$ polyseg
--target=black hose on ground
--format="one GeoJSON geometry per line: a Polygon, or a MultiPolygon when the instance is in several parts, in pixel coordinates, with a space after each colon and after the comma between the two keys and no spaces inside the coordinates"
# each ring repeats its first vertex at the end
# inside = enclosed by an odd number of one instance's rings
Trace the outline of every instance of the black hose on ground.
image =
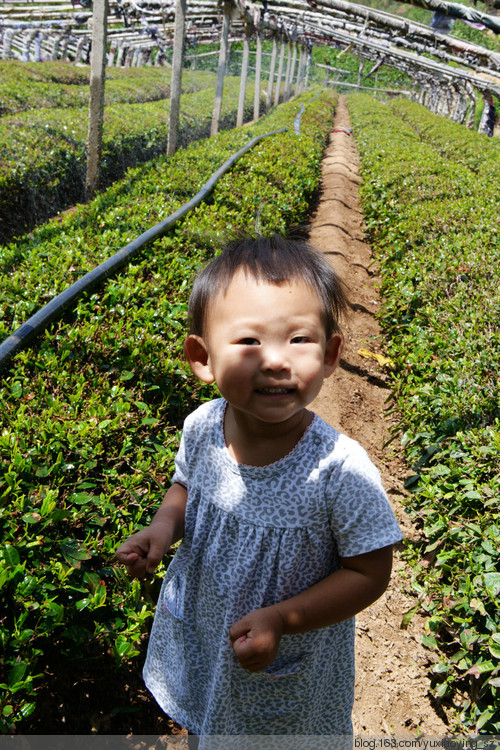
{"type": "Polygon", "coordinates": [[[157,239],[203,200],[219,180],[232,166],[235,162],[262,139],[287,131],[287,128],[281,128],[255,137],[223,163],[221,167],[214,173],[195,196],[167,218],[149,229],[105,261],[79,279],[58,295],[38,311],[0,345],[0,370],[5,367],[11,358],[46,328],[69,304],[73,302],[84,292],[88,291],[129,262],[132,257],[147,244],[157,239]]]}

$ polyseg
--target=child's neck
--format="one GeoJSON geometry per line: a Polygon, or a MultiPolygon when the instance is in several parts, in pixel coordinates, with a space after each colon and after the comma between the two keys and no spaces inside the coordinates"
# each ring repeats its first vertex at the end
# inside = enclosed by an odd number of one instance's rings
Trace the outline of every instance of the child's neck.
{"type": "Polygon", "coordinates": [[[264,466],[275,462],[283,458],[293,450],[314,418],[314,414],[306,409],[302,410],[287,421],[275,424],[256,420],[250,416],[234,409],[229,403],[225,412],[224,430],[224,437],[229,454],[239,463],[254,466],[264,466]]]}

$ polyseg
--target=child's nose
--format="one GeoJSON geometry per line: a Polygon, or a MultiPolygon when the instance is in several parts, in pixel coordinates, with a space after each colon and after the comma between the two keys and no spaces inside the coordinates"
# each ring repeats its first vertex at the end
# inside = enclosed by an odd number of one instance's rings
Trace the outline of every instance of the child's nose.
{"type": "Polygon", "coordinates": [[[285,351],[283,347],[276,345],[269,345],[264,347],[262,353],[262,369],[265,370],[280,371],[289,369],[289,362],[285,351]]]}

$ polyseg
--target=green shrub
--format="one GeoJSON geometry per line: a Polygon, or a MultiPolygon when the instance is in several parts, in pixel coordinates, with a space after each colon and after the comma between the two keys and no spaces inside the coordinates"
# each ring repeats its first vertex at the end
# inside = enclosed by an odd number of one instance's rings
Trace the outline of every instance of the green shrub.
{"type": "MultiPolygon", "coordinates": [[[[59,62],[27,63],[11,60],[0,60],[0,116],[13,115],[23,111],[55,108],[78,107],[89,107],[90,66],[75,66],[69,63],[59,62]]],[[[165,99],[170,97],[171,70],[164,68],[112,68],[106,68],[105,81],[105,105],[121,103],[135,103],[165,99]]],[[[208,72],[183,71],[182,89],[185,94],[207,88],[215,89],[215,75],[208,72]]]]}
{"type": "MultiPolygon", "coordinates": [[[[88,109],[68,108],[32,110],[0,119],[0,241],[6,241],[15,235],[25,232],[60,211],[84,199],[86,164],[85,146],[88,128],[88,109]]],[[[141,103],[114,104],[105,107],[104,116],[100,188],[104,188],[123,175],[126,168],[148,160],[166,151],[168,132],[169,100],[141,103]]],[[[178,140],[179,147],[209,134],[213,108],[214,93],[211,88],[182,95],[178,140]]],[[[226,78],[221,116],[221,129],[235,126],[240,79],[226,78]]],[[[246,114],[253,112],[253,90],[250,84],[247,89],[246,114]]],[[[202,80],[206,81],[206,73],[202,73],[202,80]]]]}
{"type": "Polygon", "coordinates": [[[240,128],[188,146],[174,155],[128,171],[124,179],[61,221],[53,221],[5,250],[2,282],[9,300],[2,313],[5,334],[67,284],[169,214],[194,194],[220,164],[253,136],[285,126],[291,130],[260,142],[220,181],[209,198],[165,236],[143,250],[122,273],[104,283],[102,290],[86,295],[60,320],[52,324],[35,348],[18,353],[0,388],[0,524],[2,535],[0,566],[0,639],[4,672],[0,680],[0,713],[5,731],[28,731],[49,671],[57,670],[60,654],[78,671],[87,660],[112,653],[117,665],[135,658],[153,613],[162,571],[147,585],[131,582],[113,559],[114,550],[126,535],[148,523],[169,483],[182,420],[195,404],[214,395],[213,387],[197,385],[181,355],[186,323],[186,303],[193,273],[212,255],[230,228],[252,229],[257,220],[265,233],[305,221],[311,196],[319,184],[322,153],[332,126],[334,95],[326,93],[310,103],[311,93],[277,108],[251,128],[240,128]],[[293,122],[302,101],[307,104],[300,137],[293,134],[293,122]]]}
{"type": "Polygon", "coordinates": [[[408,505],[422,525],[424,542],[408,547],[414,566],[414,583],[421,607],[429,616],[424,644],[441,652],[432,674],[437,699],[451,699],[462,706],[461,720],[475,731],[492,734],[500,732],[499,695],[500,681],[498,615],[500,610],[499,529],[500,390],[498,376],[500,365],[500,243],[498,221],[498,202],[492,177],[500,169],[500,143],[433,115],[411,102],[396,101],[386,106],[358,94],[348,99],[362,160],[364,181],[362,196],[368,231],[381,267],[383,303],[379,318],[388,339],[388,352],[396,364],[393,379],[393,396],[405,453],[415,472],[406,484],[412,491],[408,505]]]}

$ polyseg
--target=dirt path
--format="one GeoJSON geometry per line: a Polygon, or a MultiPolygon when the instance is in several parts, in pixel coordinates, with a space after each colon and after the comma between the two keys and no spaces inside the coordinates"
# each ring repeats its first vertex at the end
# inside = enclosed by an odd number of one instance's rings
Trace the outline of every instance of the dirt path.
{"type": "MultiPolygon", "coordinates": [[[[322,166],[322,187],[319,205],[311,224],[311,241],[324,251],[348,286],[352,308],[351,316],[344,327],[345,348],[339,369],[326,383],[312,407],[325,420],[362,444],[379,469],[386,489],[405,536],[410,538],[416,533],[401,505],[404,478],[407,473],[404,464],[387,449],[382,448],[388,436],[390,421],[384,413],[389,392],[385,372],[375,359],[368,359],[357,353],[361,349],[382,354],[379,328],[375,316],[379,304],[370,246],[364,241],[363,220],[358,199],[359,161],[354,139],[345,130],[351,126],[345,100],[341,96],[329,145],[322,166]]],[[[428,668],[434,656],[419,643],[424,620],[415,616],[406,630],[400,627],[403,616],[416,602],[407,594],[409,573],[397,554],[390,588],[381,599],[357,617],[356,642],[357,673],[354,715],[354,733],[375,736],[390,734],[414,736],[417,731],[436,736],[450,735],[445,715],[433,706],[429,690],[428,668]]]]}

